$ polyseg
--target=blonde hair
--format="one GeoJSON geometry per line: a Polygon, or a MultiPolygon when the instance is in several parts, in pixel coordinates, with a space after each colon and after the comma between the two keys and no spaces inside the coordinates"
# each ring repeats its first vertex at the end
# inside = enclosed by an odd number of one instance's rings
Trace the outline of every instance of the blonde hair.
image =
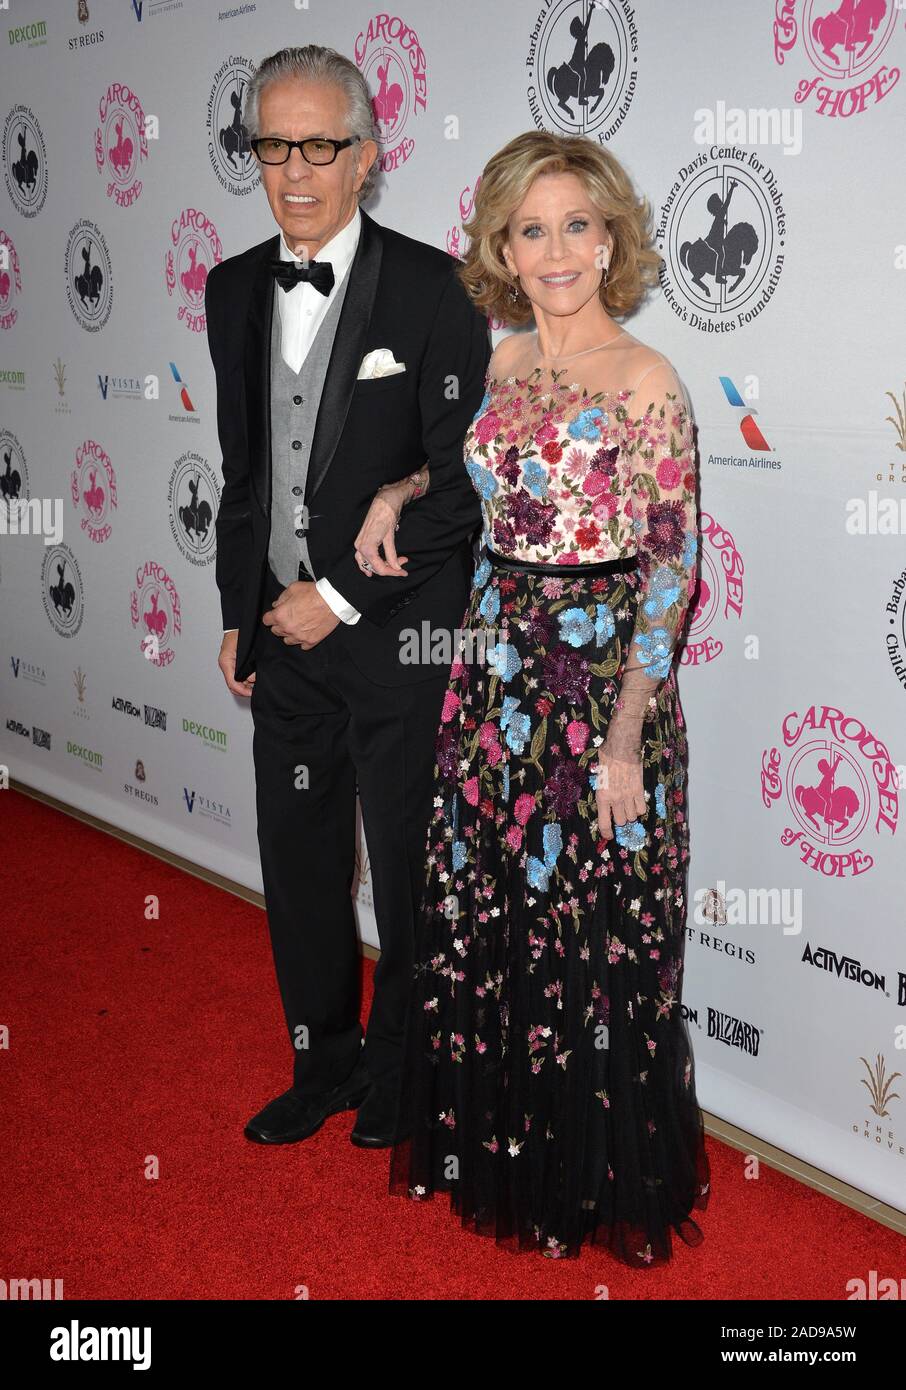
{"type": "Polygon", "coordinates": [[[607,313],[621,319],[636,310],[647,289],[657,284],[662,258],[653,246],[651,206],[645,197],[637,197],[629,176],[613,154],[588,138],[531,130],[516,137],[490,158],[484,170],[475,197],[473,217],[462,226],[471,243],[458,273],[470,297],[482,312],[517,326],[532,320],[532,305],[506,267],[501,247],[508,238],[508,219],[524,199],[536,177],[548,173],[576,174],[614,239],[605,288],[603,276],[599,295],[607,313]],[[517,300],[512,299],[511,286],[517,290],[517,300]]]}

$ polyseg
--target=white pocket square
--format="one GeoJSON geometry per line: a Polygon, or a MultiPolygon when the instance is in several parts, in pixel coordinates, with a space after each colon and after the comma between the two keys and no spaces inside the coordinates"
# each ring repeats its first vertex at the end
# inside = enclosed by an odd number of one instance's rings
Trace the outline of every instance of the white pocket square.
{"type": "Polygon", "coordinates": [[[396,362],[391,349],[385,348],[379,348],[368,353],[363,359],[357,375],[357,379],[372,379],[400,373],[406,371],[405,364],[396,362]]]}

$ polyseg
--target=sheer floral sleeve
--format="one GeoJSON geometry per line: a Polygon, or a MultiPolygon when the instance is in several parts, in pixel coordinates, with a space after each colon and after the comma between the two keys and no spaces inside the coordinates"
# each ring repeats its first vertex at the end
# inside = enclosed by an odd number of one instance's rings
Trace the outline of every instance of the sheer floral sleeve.
{"type": "Polygon", "coordinates": [[[652,699],[670,674],[675,649],[684,627],[697,572],[698,540],[692,410],[688,398],[671,365],[665,360],[648,369],[627,401],[626,451],[630,461],[632,519],[639,556],[640,585],[634,634],[625,657],[617,704],[609,723],[602,752],[619,760],[637,757],[641,748],[643,724],[652,699]]]}

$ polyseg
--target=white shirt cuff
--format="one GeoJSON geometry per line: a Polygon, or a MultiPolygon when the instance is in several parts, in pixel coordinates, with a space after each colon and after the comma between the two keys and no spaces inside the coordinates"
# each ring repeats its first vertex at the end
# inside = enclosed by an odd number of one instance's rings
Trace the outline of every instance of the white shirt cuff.
{"type": "Polygon", "coordinates": [[[353,624],[357,622],[361,615],[329,582],[325,577],[316,581],[316,588],[332,611],[346,624],[353,624]]]}

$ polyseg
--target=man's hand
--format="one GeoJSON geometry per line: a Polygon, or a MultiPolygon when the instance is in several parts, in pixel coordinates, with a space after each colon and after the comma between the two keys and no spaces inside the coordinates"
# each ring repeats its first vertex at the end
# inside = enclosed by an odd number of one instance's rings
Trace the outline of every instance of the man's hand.
{"type": "Polygon", "coordinates": [[[325,601],[312,581],[295,581],[286,587],[274,601],[270,610],[263,615],[262,621],[288,645],[299,645],[305,649],[310,649],[319,643],[336,627],[340,620],[325,601]]]}
{"type": "Polygon", "coordinates": [[[256,677],[254,671],[242,682],[236,682],[235,673],[238,639],[238,629],[233,629],[224,633],[218,661],[219,666],[222,672],[227,685],[231,692],[241,696],[250,697],[256,677]]]}

